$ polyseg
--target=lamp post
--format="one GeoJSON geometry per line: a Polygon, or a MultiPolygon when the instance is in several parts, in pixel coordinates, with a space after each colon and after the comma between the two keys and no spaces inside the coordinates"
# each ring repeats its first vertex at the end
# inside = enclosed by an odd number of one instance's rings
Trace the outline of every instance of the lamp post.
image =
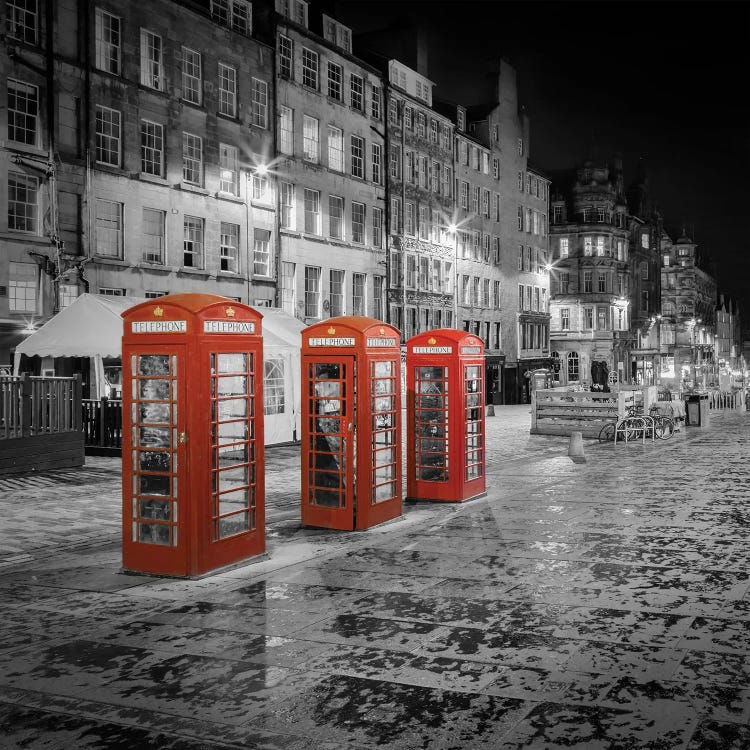
{"type": "Polygon", "coordinates": [[[453,328],[459,330],[458,319],[458,302],[457,298],[458,292],[458,225],[452,222],[448,227],[448,231],[453,235],[454,253],[453,276],[452,282],[453,300],[453,328]]]}

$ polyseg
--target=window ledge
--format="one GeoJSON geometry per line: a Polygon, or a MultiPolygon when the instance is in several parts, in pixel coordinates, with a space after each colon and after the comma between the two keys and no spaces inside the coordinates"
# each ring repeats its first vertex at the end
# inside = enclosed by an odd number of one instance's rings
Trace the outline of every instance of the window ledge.
{"type": "Polygon", "coordinates": [[[254,281],[273,282],[274,280],[272,276],[268,275],[252,274],[252,280],[254,281]]]}
{"type": "Polygon", "coordinates": [[[218,270],[216,274],[217,278],[221,278],[229,280],[236,280],[240,281],[244,279],[239,272],[224,270],[218,270]]]}
{"type": "Polygon", "coordinates": [[[167,179],[156,175],[153,175],[146,173],[141,172],[137,174],[138,179],[142,181],[160,185],[165,186],[169,185],[167,179]]]}
{"type": "Polygon", "coordinates": [[[244,200],[239,196],[229,193],[221,191],[217,191],[214,195],[217,199],[223,200],[234,203],[240,204],[244,204],[244,200]]]}
{"type": "MultiPolygon", "coordinates": [[[[29,156],[38,157],[45,160],[45,164],[48,160],[48,152],[44,149],[38,146],[16,142],[8,139],[1,142],[10,151],[18,154],[22,156],[29,156]]],[[[18,164],[19,167],[25,165],[18,164]]]]}
{"type": "Polygon", "coordinates": [[[276,209],[272,203],[259,201],[255,200],[251,200],[250,203],[251,207],[269,211],[273,211],[276,209]]]}
{"type": "Polygon", "coordinates": [[[205,188],[189,184],[189,183],[182,182],[175,185],[175,187],[184,191],[198,194],[207,196],[210,195],[209,191],[205,188]]]}
{"type": "Polygon", "coordinates": [[[208,279],[211,275],[211,273],[204,269],[198,269],[186,267],[182,267],[177,270],[178,275],[183,275],[194,276],[208,279]]]}
{"type": "Polygon", "coordinates": [[[136,264],[136,267],[139,268],[160,273],[167,274],[171,273],[174,269],[172,267],[159,263],[142,260],[136,264]]]}
{"type": "Polygon", "coordinates": [[[133,267],[131,263],[122,259],[105,256],[94,255],[93,262],[99,265],[108,265],[123,268],[128,268],[133,267]]]}

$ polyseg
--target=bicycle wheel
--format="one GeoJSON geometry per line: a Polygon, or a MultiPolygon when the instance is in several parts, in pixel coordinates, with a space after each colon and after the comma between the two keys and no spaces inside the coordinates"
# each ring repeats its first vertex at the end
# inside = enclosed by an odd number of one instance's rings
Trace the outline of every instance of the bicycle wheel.
{"type": "Polygon", "coordinates": [[[643,420],[638,417],[628,417],[625,421],[625,438],[627,442],[640,438],[644,428],[643,420]]]}
{"type": "Polygon", "coordinates": [[[669,417],[661,416],[656,419],[656,432],[655,433],[657,438],[664,439],[669,439],[674,434],[675,428],[674,422],[669,417]]]}
{"type": "Polygon", "coordinates": [[[614,440],[616,427],[615,423],[606,423],[601,429],[599,435],[599,442],[611,442],[614,440]]]}

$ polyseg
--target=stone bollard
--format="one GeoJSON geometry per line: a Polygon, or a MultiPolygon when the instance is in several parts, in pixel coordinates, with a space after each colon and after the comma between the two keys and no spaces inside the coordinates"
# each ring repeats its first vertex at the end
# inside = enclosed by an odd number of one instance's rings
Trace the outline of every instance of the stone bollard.
{"type": "Polygon", "coordinates": [[[571,432],[569,446],[568,454],[572,461],[576,463],[585,463],[587,459],[586,458],[584,452],[582,436],[582,432],[578,431],[571,432]]]}
{"type": "Polygon", "coordinates": [[[495,416],[494,404],[489,404],[487,407],[486,416],[495,416]]]}

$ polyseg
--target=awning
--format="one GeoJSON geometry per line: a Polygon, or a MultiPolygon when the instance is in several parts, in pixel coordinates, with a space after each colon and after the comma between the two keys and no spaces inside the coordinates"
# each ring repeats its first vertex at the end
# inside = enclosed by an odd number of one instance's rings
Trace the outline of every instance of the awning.
{"type": "Polygon", "coordinates": [[[16,347],[16,359],[19,355],[47,357],[93,357],[97,356],[119,358],[121,354],[121,341],[123,333],[123,322],[120,313],[145,300],[137,297],[82,294],[76,300],[53,317],[16,347]]]}

